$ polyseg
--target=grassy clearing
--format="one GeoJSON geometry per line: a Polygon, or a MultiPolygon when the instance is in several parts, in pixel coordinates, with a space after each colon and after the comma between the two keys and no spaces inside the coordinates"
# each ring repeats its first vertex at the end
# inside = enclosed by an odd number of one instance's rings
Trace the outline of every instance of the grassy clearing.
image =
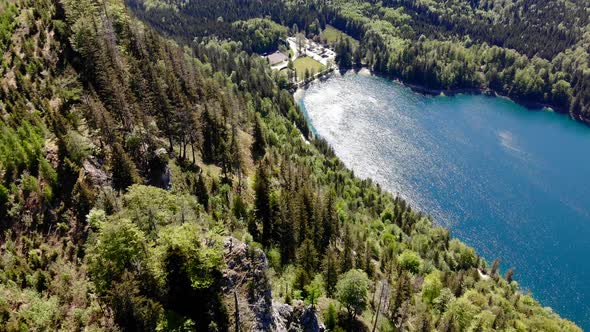
{"type": "Polygon", "coordinates": [[[325,66],[319,62],[309,57],[298,57],[293,63],[296,74],[299,81],[305,78],[305,72],[307,68],[311,74],[315,74],[325,69],[325,66]]]}
{"type": "Polygon", "coordinates": [[[342,31],[328,24],[322,33],[322,36],[330,43],[334,43],[340,40],[340,38],[346,38],[350,40],[351,44],[356,48],[359,44],[358,40],[355,39],[350,36],[342,31]]]}

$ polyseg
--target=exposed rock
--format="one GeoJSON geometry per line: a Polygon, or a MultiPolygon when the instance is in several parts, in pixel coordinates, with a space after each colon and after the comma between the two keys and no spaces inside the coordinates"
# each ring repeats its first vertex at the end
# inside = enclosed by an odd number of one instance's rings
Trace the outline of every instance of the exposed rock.
{"type": "Polygon", "coordinates": [[[301,301],[295,301],[293,306],[285,304],[274,303],[273,308],[280,323],[276,326],[281,327],[280,331],[286,331],[293,332],[297,331],[308,332],[321,332],[325,331],[325,327],[318,317],[316,309],[311,306],[312,305],[307,306],[301,301]]]}
{"type": "Polygon", "coordinates": [[[225,301],[230,317],[230,326],[236,326],[236,307],[234,299],[234,292],[237,293],[240,331],[277,331],[276,319],[273,315],[271,287],[267,277],[268,263],[265,255],[261,250],[248,245],[234,238],[228,237],[224,241],[225,260],[227,268],[224,272],[224,285],[225,301]]]}
{"type": "Polygon", "coordinates": [[[49,162],[55,170],[59,165],[59,149],[55,141],[53,140],[46,140],[44,148],[45,156],[45,157],[49,162]]]}
{"type": "Polygon", "coordinates": [[[302,301],[295,301],[293,305],[283,304],[272,300],[271,286],[267,276],[268,266],[267,258],[262,250],[246,244],[232,237],[224,239],[224,259],[227,267],[224,273],[224,301],[228,310],[231,331],[235,329],[237,319],[235,297],[238,301],[237,308],[239,312],[239,323],[240,331],[273,331],[284,332],[291,331],[320,332],[326,330],[318,317],[315,309],[310,306],[306,306],[302,301]]]}
{"type": "Polygon", "coordinates": [[[293,307],[291,305],[280,303],[273,301],[272,308],[273,306],[273,316],[275,317],[276,325],[276,331],[287,331],[292,322],[293,311],[293,307]]]}
{"type": "MultiPolygon", "coordinates": [[[[298,323],[302,331],[307,332],[323,332],[325,329],[324,325],[320,321],[316,313],[316,309],[311,306],[306,306],[308,307],[304,307],[298,318],[298,323]]],[[[297,313],[294,314],[297,315],[297,313]]]]}
{"type": "Polygon", "coordinates": [[[110,177],[104,169],[102,169],[102,165],[93,157],[86,159],[83,163],[83,168],[84,176],[93,186],[98,187],[104,187],[110,185],[111,180],[110,177]]]}

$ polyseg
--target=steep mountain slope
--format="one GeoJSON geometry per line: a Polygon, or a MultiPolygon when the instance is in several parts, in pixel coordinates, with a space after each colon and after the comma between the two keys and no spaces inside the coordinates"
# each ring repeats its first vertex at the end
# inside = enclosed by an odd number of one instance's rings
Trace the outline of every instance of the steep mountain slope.
{"type": "MultiPolygon", "coordinates": [[[[3,54],[0,70],[0,217],[2,230],[0,256],[0,324],[2,330],[226,330],[232,328],[231,290],[247,288],[253,294],[239,299],[242,306],[264,303],[262,312],[268,312],[269,295],[277,302],[304,299],[332,303],[344,287],[336,281],[345,274],[378,281],[391,290],[379,306],[374,302],[365,311],[365,316],[379,310],[381,331],[395,326],[400,330],[529,330],[580,331],[576,326],[537,304],[530,295],[523,294],[509,272],[505,280],[473,251],[423,215],[368,181],[356,179],[321,140],[313,139],[282,78],[271,71],[263,60],[243,52],[235,42],[205,41],[184,46],[164,38],[131,16],[121,0],[19,0],[0,3],[0,44],[3,54]],[[246,281],[236,288],[228,287],[228,276],[235,272],[246,281]],[[252,264],[236,267],[234,260],[246,250],[252,264]],[[246,243],[231,249],[226,245],[230,235],[246,243]],[[269,284],[281,290],[270,293],[269,284]]],[[[369,329],[369,318],[334,314],[333,325],[369,329]]],[[[261,325],[249,319],[241,327],[279,328],[280,324],[261,325]]],[[[374,296],[385,287],[366,290],[374,296]]],[[[365,305],[368,294],[360,294],[365,305]]]]}

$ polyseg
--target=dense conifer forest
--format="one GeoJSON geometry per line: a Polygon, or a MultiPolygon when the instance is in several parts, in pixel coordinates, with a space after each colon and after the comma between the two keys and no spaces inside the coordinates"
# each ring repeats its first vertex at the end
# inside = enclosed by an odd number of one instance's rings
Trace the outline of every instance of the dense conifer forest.
{"type": "Polygon", "coordinates": [[[526,0],[492,1],[453,0],[449,1],[401,0],[370,1],[360,0],[259,2],[255,1],[226,1],[227,8],[220,6],[217,1],[181,2],[157,0],[127,0],[138,16],[169,36],[182,39],[211,38],[241,40],[245,46],[251,43],[243,33],[234,31],[230,22],[257,17],[268,17],[290,29],[295,25],[309,37],[317,36],[319,31],[329,24],[342,30],[361,42],[358,51],[346,46],[344,39],[340,50],[348,55],[340,56],[339,67],[367,66],[378,73],[418,85],[425,91],[489,90],[530,105],[549,105],[559,111],[586,122],[590,122],[590,67],[589,62],[590,34],[590,6],[583,0],[526,0]]]}
{"type": "Polygon", "coordinates": [[[237,312],[238,302],[254,307],[255,298],[274,305],[308,306],[330,331],[354,330],[405,331],[582,331],[535,301],[534,296],[521,290],[510,269],[501,275],[498,261],[490,263],[402,199],[385,192],[370,180],[360,180],[342,164],[325,141],[313,137],[289,90],[290,84],[255,53],[274,49],[293,24],[312,36],[329,22],[362,41],[358,49],[341,44],[339,59],[368,65],[378,70],[437,87],[487,86],[504,93],[506,88],[550,103],[561,97],[578,117],[588,111],[588,75],[584,9],[546,1],[540,10],[528,1],[514,2],[522,11],[486,2],[450,2],[465,9],[465,18],[437,2],[358,3],[215,1],[61,0],[1,0],[0,5],[0,239],[0,330],[216,331],[235,330],[280,330],[275,320],[253,315],[256,325],[237,312]],[[229,258],[238,248],[248,248],[242,263],[260,261],[261,271],[248,264],[234,280],[229,272],[239,270],[229,258]],[[534,31],[530,46],[520,45],[514,33],[496,28],[497,24],[515,24],[515,33],[534,31]],[[557,32],[553,21],[545,21],[546,11],[558,5],[572,11],[554,19],[566,26],[557,32]],[[473,25],[481,28],[468,39],[456,39],[473,25]],[[541,41],[547,37],[563,40],[547,48],[541,41]],[[236,281],[255,272],[257,277],[239,286],[236,281]]]}

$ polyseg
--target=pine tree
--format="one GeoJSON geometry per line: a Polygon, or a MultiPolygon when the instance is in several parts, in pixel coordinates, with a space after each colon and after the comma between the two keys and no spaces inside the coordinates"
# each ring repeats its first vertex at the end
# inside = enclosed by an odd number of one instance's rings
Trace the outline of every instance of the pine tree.
{"type": "Polygon", "coordinates": [[[317,251],[314,246],[312,241],[309,239],[305,239],[297,251],[297,259],[298,263],[306,274],[307,280],[311,281],[316,270],[318,265],[318,258],[317,251]]]}
{"type": "Polygon", "coordinates": [[[339,67],[344,68],[350,68],[352,65],[352,60],[351,47],[350,42],[348,38],[344,39],[341,37],[336,46],[336,58],[335,60],[339,67]]]}
{"type": "Polygon", "coordinates": [[[361,241],[356,245],[355,254],[356,252],[355,259],[355,267],[356,269],[365,270],[366,267],[364,263],[365,263],[365,242],[361,241]]]}
{"type": "Polygon", "coordinates": [[[256,113],[256,118],[254,122],[254,128],[253,135],[254,141],[252,145],[252,156],[255,161],[261,160],[266,151],[267,142],[265,133],[260,116],[256,113]]]}
{"type": "MultiPolygon", "coordinates": [[[[218,118],[215,113],[207,107],[206,111],[202,113],[201,119],[203,134],[203,144],[201,149],[203,160],[208,163],[217,163],[224,160],[222,159],[230,153],[230,142],[228,142],[228,130],[218,118]]],[[[229,158],[224,161],[229,163],[229,158]]]]}
{"type": "Polygon", "coordinates": [[[0,185],[0,219],[2,219],[6,216],[7,210],[7,205],[9,201],[9,193],[8,189],[1,184],[0,185]]]}
{"type": "Polygon", "coordinates": [[[113,147],[111,163],[113,188],[120,190],[123,190],[133,184],[142,181],[135,166],[135,165],[123,148],[120,143],[115,143],[113,147]]]}
{"type": "Polygon", "coordinates": [[[353,61],[355,66],[357,67],[361,67],[362,65],[362,52],[360,46],[357,46],[353,52],[353,61]]]}
{"type": "Polygon", "coordinates": [[[262,224],[262,234],[261,243],[266,247],[270,245],[272,240],[273,228],[272,212],[270,198],[271,191],[269,175],[267,173],[265,163],[261,163],[258,168],[255,181],[255,208],[254,212],[256,219],[262,224]]]}
{"type": "Polygon", "coordinates": [[[320,249],[323,253],[328,246],[330,242],[335,235],[337,231],[338,225],[338,219],[337,212],[335,208],[335,194],[331,191],[327,196],[325,203],[324,210],[322,216],[323,229],[320,249]]]}
{"type": "Polygon", "coordinates": [[[284,265],[292,261],[295,257],[296,246],[295,233],[293,225],[292,200],[290,200],[287,194],[283,192],[280,206],[280,210],[279,217],[280,215],[279,243],[281,254],[281,260],[284,265]]]}
{"type": "Polygon", "coordinates": [[[323,275],[327,294],[330,298],[334,296],[338,279],[338,268],[337,261],[338,263],[337,249],[333,247],[330,247],[326,255],[322,264],[323,271],[323,275]]]}
{"type": "Polygon", "coordinates": [[[350,230],[348,226],[345,228],[344,241],[344,249],[342,254],[341,263],[341,272],[346,272],[351,269],[353,268],[353,256],[352,249],[353,243],[352,239],[350,235],[350,230]]]}
{"type": "Polygon", "coordinates": [[[394,322],[399,323],[404,319],[402,309],[404,302],[410,298],[411,294],[411,283],[410,278],[407,272],[402,272],[399,277],[395,286],[395,290],[392,295],[390,309],[390,315],[394,321],[394,322]]]}
{"type": "Polygon", "coordinates": [[[194,193],[197,198],[198,202],[206,209],[204,210],[208,210],[209,204],[209,194],[204,178],[202,174],[199,174],[199,176],[196,184],[194,189],[194,193]]]}
{"type": "Polygon", "coordinates": [[[508,283],[511,283],[513,281],[514,271],[513,269],[508,269],[506,273],[505,278],[508,283]]]}

